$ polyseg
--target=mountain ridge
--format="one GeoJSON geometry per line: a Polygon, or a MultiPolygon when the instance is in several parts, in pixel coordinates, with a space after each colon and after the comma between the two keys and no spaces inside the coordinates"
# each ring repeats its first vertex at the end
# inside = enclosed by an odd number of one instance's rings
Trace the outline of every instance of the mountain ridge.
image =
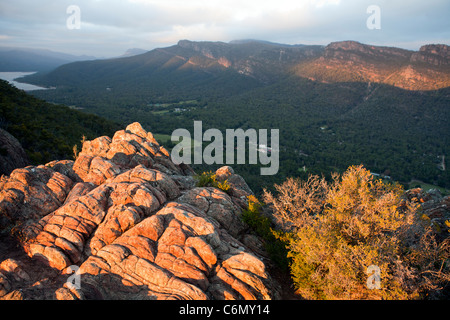
{"type": "Polygon", "coordinates": [[[131,48],[126,51],[126,52],[119,56],[120,57],[128,57],[137,55],[142,54],[147,52],[149,51],[144,49],[138,48],[131,48]]]}
{"type": "MultiPolygon", "coordinates": [[[[229,69],[267,84],[291,74],[313,80],[327,83],[334,82],[372,82],[388,84],[409,90],[435,90],[450,86],[450,54],[449,46],[442,44],[423,45],[419,51],[415,51],[391,47],[367,45],[354,41],[333,42],[326,46],[310,45],[287,45],[255,40],[232,41],[228,43],[222,42],[180,40],[176,45],[165,48],[158,48],[145,53],[126,57],[90,62],[84,62],[60,67],[46,75],[37,79],[39,84],[57,85],[62,77],[75,68],[85,70],[87,66],[100,70],[103,77],[109,73],[113,78],[112,65],[128,67],[129,71],[122,74],[124,79],[132,78],[126,74],[138,72],[143,75],[147,72],[147,77],[151,77],[150,71],[168,69],[173,71],[194,70],[214,74],[229,69]]],[[[70,84],[70,80],[62,83],[70,84]]]]}
{"type": "Polygon", "coordinates": [[[410,90],[435,90],[450,86],[450,70],[449,65],[450,61],[449,46],[445,45],[423,45],[419,51],[414,51],[390,47],[385,47],[366,45],[353,41],[333,42],[325,47],[325,53],[311,62],[300,63],[295,67],[297,75],[306,77],[310,79],[325,82],[357,81],[382,83],[410,90]]]}

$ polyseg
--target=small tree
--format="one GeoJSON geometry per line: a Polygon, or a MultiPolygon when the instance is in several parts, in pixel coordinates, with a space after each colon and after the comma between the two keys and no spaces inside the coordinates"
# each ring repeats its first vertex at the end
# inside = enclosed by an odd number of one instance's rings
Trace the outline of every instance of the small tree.
{"type": "Polygon", "coordinates": [[[76,160],[77,160],[79,153],[78,149],[78,145],[76,144],[75,144],[72,149],[73,153],[73,159],[76,160]]]}
{"type": "Polygon", "coordinates": [[[301,228],[303,224],[309,222],[311,216],[315,214],[323,211],[326,196],[330,187],[326,180],[317,176],[311,175],[306,182],[299,179],[289,178],[281,185],[274,185],[278,193],[276,199],[271,193],[264,190],[264,202],[272,205],[275,212],[274,218],[279,226],[284,230],[289,230],[301,228]]]}
{"type": "Polygon", "coordinates": [[[281,237],[288,241],[291,274],[299,293],[307,299],[416,299],[428,290],[437,288],[444,282],[448,282],[448,272],[441,272],[448,258],[448,254],[434,238],[429,227],[420,220],[416,205],[402,199],[403,191],[401,186],[384,183],[376,179],[362,166],[349,168],[342,176],[335,175],[332,184],[316,176],[311,176],[306,182],[290,179],[276,189],[279,193],[276,197],[265,191],[264,200],[273,206],[276,220],[286,233],[281,237]]]}
{"type": "MultiPolygon", "coordinates": [[[[77,160],[79,153],[78,146],[79,145],[75,144],[72,149],[73,152],[73,156],[74,160],[77,160]]],[[[83,145],[86,140],[86,136],[84,135],[83,134],[81,141],[81,147],[83,147],[83,145]]]]}

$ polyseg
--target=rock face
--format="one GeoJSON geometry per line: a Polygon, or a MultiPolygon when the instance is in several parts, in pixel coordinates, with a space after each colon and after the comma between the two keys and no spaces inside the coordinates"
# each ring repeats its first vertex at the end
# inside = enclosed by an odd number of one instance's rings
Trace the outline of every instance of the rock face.
{"type": "Polygon", "coordinates": [[[268,260],[243,243],[249,243],[246,225],[240,219],[241,210],[246,204],[246,198],[251,192],[244,180],[227,166],[217,170],[218,179],[227,179],[231,187],[227,193],[212,187],[196,187],[190,167],[174,165],[168,153],[138,122],[115,134],[113,138],[100,137],[92,141],[86,141],[76,161],[55,161],[46,165],[15,170],[0,181],[0,206],[3,230],[11,229],[20,234],[22,255],[9,248],[0,254],[0,297],[12,299],[271,299],[279,297],[279,287],[267,272],[268,260]],[[67,280],[74,269],[73,278],[76,285],[67,280]]]}
{"type": "Polygon", "coordinates": [[[431,189],[425,192],[422,188],[414,188],[405,192],[406,197],[411,201],[420,205],[422,215],[422,219],[428,221],[434,228],[438,235],[443,239],[447,238],[450,231],[450,195],[443,197],[439,190],[435,189],[431,189]]]}
{"type": "Polygon", "coordinates": [[[317,58],[300,62],[294,69],[297,75],[322,82],[365,82],[382,83],[410,90],[434,90],[450,86],[450,66],[449,46],[441,44],[423,46],[416,52],[397,48],[366,45],[353,41],[343,41],[341,42],[334,42],[325,47],[323,54],[317,58]]]}
{"type": "Polygon", "coordinates": [[[421,62],[431,64],[437,66],[445,66],[449,65],[450,57],[450,47],[446,45],[441,44],[439,45],[425,45],[420,48],[419,52],[415,53],[411,56],[411,62],[421,62]]]}
{"type": "Polygon", "coordinates": [[[26,154],[18,140],[6,131],[0,128],[0,175],[9,175],[14,169],[27,166],[29,162],[28,158],[26,154]]]}

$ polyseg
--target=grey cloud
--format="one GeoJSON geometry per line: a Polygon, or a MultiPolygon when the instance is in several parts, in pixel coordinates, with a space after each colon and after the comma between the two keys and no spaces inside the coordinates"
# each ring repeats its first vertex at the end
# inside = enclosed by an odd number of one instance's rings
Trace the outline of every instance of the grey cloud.
{"type": "Polygon", "coordinates": [[[120,54],[130,47],[139,47],[147,49],[175,44],[180,38],[188,38],[194,40],[217,40],[226,41],[242,38],[256,38],[287,43],[326,44],[332,41],[345,40],[353,40],[381,45],[396,45],[416,50],[421,44],[441,42],[448,43],[450,38],[450,19],[446,16],[450,10],[450,2],[446,0],[414,0],[410,1],[390,0],[294,0],[290,2],[286,0],[245,0],[210,1],[150,0],[47,0],[35,1],[15,0],[0,2],[0,46],[18,44],[35,47],[46,48],[72,53],[102,56],[114,56],[120,54]],[[378,4],[381,9],[382,30],[368,30],[366,26],[367,13],[366,8],[372,4],[378,4]],[[73,3],[81,8],[81,30],[68,30],[65,26],[67,17],[66,8],[73,3]]]}

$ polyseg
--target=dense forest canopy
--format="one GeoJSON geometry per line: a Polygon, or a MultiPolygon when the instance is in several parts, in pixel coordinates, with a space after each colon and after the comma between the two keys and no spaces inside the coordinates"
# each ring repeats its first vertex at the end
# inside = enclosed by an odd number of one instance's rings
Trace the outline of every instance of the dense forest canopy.
{"type": "Polygon", "coordinates": [[[102,135],[111,135],[119,128],[118,124],[100,117],[73,110],[65,106],[52,104],[36,98],[10,85],[6,81],[0,80],[0,126],[18,139],[33,164],[44,164],[54,160],[73,159],[73,147],[77,145],[79,151],[81,147],[81,142],[83,135],[88,139],[92,139],[102,135]]]}
{"type": "MultiPolygon", "coordinates": [[[[237,170],[242,173],[255,190],[280,182],[288,176],[304,176],[309,173],[329,175],[333,171],[341,172],[352,164],[363,164],[373,172],[387,175],[395,180],[407,183],[414,179],[448,188],[450,187],[450,174],[437,168],[444,155],[449,155],[449,89],[427,92],[414,92],[379,84],[354,83],[324,84],[304,79],[290,78],[270,86],[259,87],[227,96],[215,93],[214,88],[201,94],[194,91],[191,95],[179,95],[176,90],[169,91],[163,96],[143,95],[145,85],[123,90],[115,88],[108,91],[104,89],[78,89],[72,88],[35,92],[42,98],[83,108],[82,111],[97,114],[125,125],[137,121],[152,132],[169,135],[177,128],[185,128],[193,132],[193,120],[202,120],[204,129],[217,128],[223,132],[228,128],[280,129],[280,173],[273,177],[259,177],[259,166],[240,165],[237,170]]],[[[171,142],[164,143],[171,148],[171,142]]]]}

